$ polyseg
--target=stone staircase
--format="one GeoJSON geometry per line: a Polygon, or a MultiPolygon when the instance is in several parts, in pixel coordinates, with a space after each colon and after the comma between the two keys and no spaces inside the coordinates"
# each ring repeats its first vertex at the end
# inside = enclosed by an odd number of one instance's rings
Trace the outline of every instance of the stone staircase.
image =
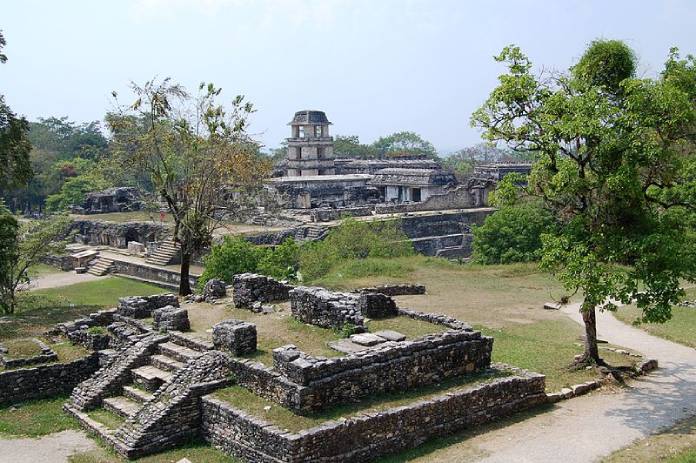
{"type": "MultiPolygon", "coordinates": [[[[76,388],[64,409],[77,418],[86,429],[97,434],[111,444],[118,453],[129,458],[151,453],[174,445],[193,432],[191,426],[197,426],[196,416],[191,417],[192,425],[175,410],[187,399],[186,406],[190,408],[199,396],[200,383],[220,387],[226,383],[229,372],[222,373],[216,365],[226,363],[219,360],[211,366],[210,357],[225,355],[216,351],[207,351],[212,347],[201,343],[197,345],[197,350],[182,344],[191,345],[183,335],[149,333],[117,354],[113,360],[76,388]],[[168,431],[153,443],[148,440],[154,431],[157,435],[159,421],[171,419],[172,415],[183,421],[179,435],[168,431]],[[106,410],[126,420],[117,428],[111,428],[89,415],[100,410],[106,410]]],[[[196,414],[192,408],[182,415],[196,414]]]]}
{"type": "Polygon", "coordinates": [[[87,273],[97,276],[103,276],[109,273],[113,268],[114,260],[104,257],[99,257],[93,265],[91,265],[87,271],[87,273]]]}
{"type": "Polygon", "coordinates": [[[173,261],[180,251],[180,245],[172,240],[167,240],[162,242],[155,252],[145,260],[146,263],[161,266],[169,265],[173,261]]]}
{"type": "Polygon", "coordinates": [[[313,224],[308,226],[307,239],[312,241],[322,239],[327,232],[329,232],[327,228],[320,225],[313,224]]]}

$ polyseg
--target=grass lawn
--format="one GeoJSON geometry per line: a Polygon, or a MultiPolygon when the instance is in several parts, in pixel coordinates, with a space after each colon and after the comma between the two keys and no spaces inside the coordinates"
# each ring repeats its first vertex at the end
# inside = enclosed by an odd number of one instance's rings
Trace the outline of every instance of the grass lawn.
{"type": "MultiPolygon", "coordinates": [[[[684,307],[672,307],[672,319],[663,324],[649,323],[641,323],[636,326],[654,335],[692,347],[696,347],[696,309],[684,307]]],[[[639,318],[641,313],[639,309],[633,305],[619,308],[616,314],[618,318],[626,323],[631,324],[639,318]]],[[[686,300],[692,300],[696,299],[696,288],[691,287],[686,290],[686,300]]]]}
{"type": "Polygon", "coordinates": [[[3,341],[3,345],[7,348],[7,357],[11,359],[21,359],[40,355],[42,352],[39,344],[30,338],[21,338],[19,339],[11,339],[7,341],[3,341]]]}
{"type": "Polygon", "coordinates": [[[19,306],[16,314],[0,317],[0,339],[39,336],[54,324],[79,318],[102,308],[113,307],[117,305],[119,297],[135,295],[150,295],[164,292],[163,288],[120,277],[105,277],[101,279],[67,286],[27,292],[20,294],[19,306]]]}
{"type": "Polygon", "coordinates": [[[116,429],[120,427],[125,421],[125,419],[111,411],[101,408],[88,412],[88,416],[100,423],[111,429],[116,429]]]}
{"type": "Polygon", "coordinates": [[[625,448],[615,452],[603,460],[603,463],[627,463],[640,462],[651,463],[655,462],[680,463],[696,463],[696,416],[654,435],[637,441],[625,448]]]}
{"type": "Polygon", "coordinates": [[[69,429],[79,429],[77,421],[63,412],[62,407],[67,397],[61,396],[54,398],[30,401],[0,408],[0,437],[37,437],[69,429]]]}
{"type": "Polygon", "coordinates": [[[509,372],[492,372],[458,377],[444,381],[441,384],[423,387],[416,390],[405,391],[383,394],[367,398],[358,403],[342,405],[331,409],[306,416],[297,415],[274,402],[260,397],[240,386],[234,386],[223,389],[214,393],[215,397],[228,403],[233,407],[247,412],[281,428],[292,432],[296,432],[318,426],[328,421],[370,412],[378,412],[428,399],[435,396],[457,391],[499,377],[507,376],[509,372]]]}

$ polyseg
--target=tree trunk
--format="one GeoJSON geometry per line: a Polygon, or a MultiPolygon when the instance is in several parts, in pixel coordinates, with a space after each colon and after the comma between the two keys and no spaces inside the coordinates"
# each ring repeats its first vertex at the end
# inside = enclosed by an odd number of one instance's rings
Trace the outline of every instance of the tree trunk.
{"type": "Polygon", "coordinates": [[[192,293],[189,278],[190,270],[191,254],[182,252],[181,257],[180,277],[179,294],[181,296],[186,296],[192,293]]]}
{"type": "Polygon", "coordinates": [[[586,308],[582,305],[580,310],[585,327],[585,350],[583,356],[578,362],[579,363],[603,365],[604,363],[600,357],[598,351],[596,320],[596,310],[594,306],[586,308]]]}

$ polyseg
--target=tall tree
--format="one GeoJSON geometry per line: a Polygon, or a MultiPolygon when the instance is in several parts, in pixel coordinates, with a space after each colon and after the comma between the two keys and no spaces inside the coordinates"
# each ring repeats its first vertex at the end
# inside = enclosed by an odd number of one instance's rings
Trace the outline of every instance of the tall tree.
{"type": "Polygon", "coordinates": [[[26,222],[19,226],[15,218],[0,206],[0,310],[7,315],[15,312],[18,291],[27,287],[30,282],[28,271],[30,267],[41,262],[47,256],[64,254],[67,242],[66,238],[72,221],[66,216],[55,216],[49,219],[26,222]]]}
{"type": "MultiPolygon", "coordinates": [[[[4,96],[0,94],[0,167],[0,191],[7,188],[15,188],[27,183],[33,174],[29,160],[29,154],[31,150],[31,145],[26,137],[29,127],[27,120],[16,115],[5,102],[4,96]]],[[[0,30],[0,63],[5,63],[8,59],[2,51],[6,44],[6,40],[0,30]]]]}
{"type": "Polygon", "coordinates": [[[596,331],[596,310],[616,310],[616,300],[626,304],[634,300],[642,312],[643,321],[663,322],[671,317],[671,306],[681,297],[680,279],[696,280],[696,246],[691,236],[696,205],[696,163],[693,146],[696,135],[696,63],[692,55],[683,60],[673,49],[662,75],[655,79],[639,79],[634,76],[636,65],[633,51],[620,41],[600,40],[592,43],[576,65],[566,73],[534,75],[530,61],[517,46],[507,46],[496,59],[508,67],[487,101],[472,115],[472,124],[482,128],[488,141],[503,141],[516,150],[535,153],[537,159],[529,182],[529,193],[540,198],[562,223],[558,230],[543,236],[542,265],[554,272],[567,289],[582,292],[583,300],[580,309],[585,326],[585,350],[579,364],[604,364],[598,353],[596,331]]]}
{"type": "Polygon", "coordinates": [[[430,158],[437,158],[437,153],[433,145],[415,132],[403,131],[385,137],[381,137],[370,146],[380,155],[392,157],[424,156],[430,158]]]}
{"type": "Polygon", "coordinates": [[[373,145],[366,145],[359,142],[359,137],[355,135],[349,136],[336,135],[334,142],[334,152],[337,157],[341,157],[365,159],[369,159],[378,157],[380,153],[373,145]]]}
{"type": "Polygon", "coordinates": [[[235,200],[240,192],[258,186],[270,169],[270,163],[257,156],[258,146],[246,134],[248,117],[255,109],[239,95],[234,99],[229,110],[217,102],[222,90],[211,84],[200,84],[198,96],[193,97],[181,86],[166,79],[161,82],[150,81],[141,86],[132,84],[136,100],[131,106],[122,106],[119,112],[108,116],[107,121],[114,134],[114,153],[125,163],[147,173],[154,186],[156,194],[166,205],[174,220],[174,238],[181,246],[180,295],[191,294],[189,279],[191,258],[211,244],[213,233],[220,226],[224,217],[236,212],[241,205],[235,200]]]}

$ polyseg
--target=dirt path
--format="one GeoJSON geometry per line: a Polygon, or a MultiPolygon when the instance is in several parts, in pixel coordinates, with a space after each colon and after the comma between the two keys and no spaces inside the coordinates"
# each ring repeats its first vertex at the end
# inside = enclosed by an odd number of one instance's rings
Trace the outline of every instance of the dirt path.
{"type": "Polygon", "coordinates": [[[75,453],[93,450],[98,448],[95,442],[87,437],[83,431],[68,430],[39,438],[0,439],[0,461],[16,463],[60,463],[67,462],[67,458],[75,453]]]}
{"type": "Polygon", "coordinates": [[[90,274],[77,274],[74,272],[66,272],[58,271],[55,273],[49,273],[32,279],[30,286],[30,290],[44,289],[71,285],[77,283],[94,280],[99,278],[101,278],[90,274]]]}
{"type": "MultiPolygon", "coordinates": [[[[575,463],[596,461],[616,450],[689,416],[696,414],[696,350],[655,337],[622,323],[607,313],[598,314],[598,332],[601,339],[642,352],[647,356],[659,360],[660,369],[649,375],[633,382],[626,390],[615,393],[601,392],[558,403],[551,411],[534,416],[526,420],[476,436],[418,459],[417,461],[440,462],[474,460],[484,462],[552,462],[575,463]]],[[[573,319],[580,322],[577,304],[562,309],[573,319]]]]}

